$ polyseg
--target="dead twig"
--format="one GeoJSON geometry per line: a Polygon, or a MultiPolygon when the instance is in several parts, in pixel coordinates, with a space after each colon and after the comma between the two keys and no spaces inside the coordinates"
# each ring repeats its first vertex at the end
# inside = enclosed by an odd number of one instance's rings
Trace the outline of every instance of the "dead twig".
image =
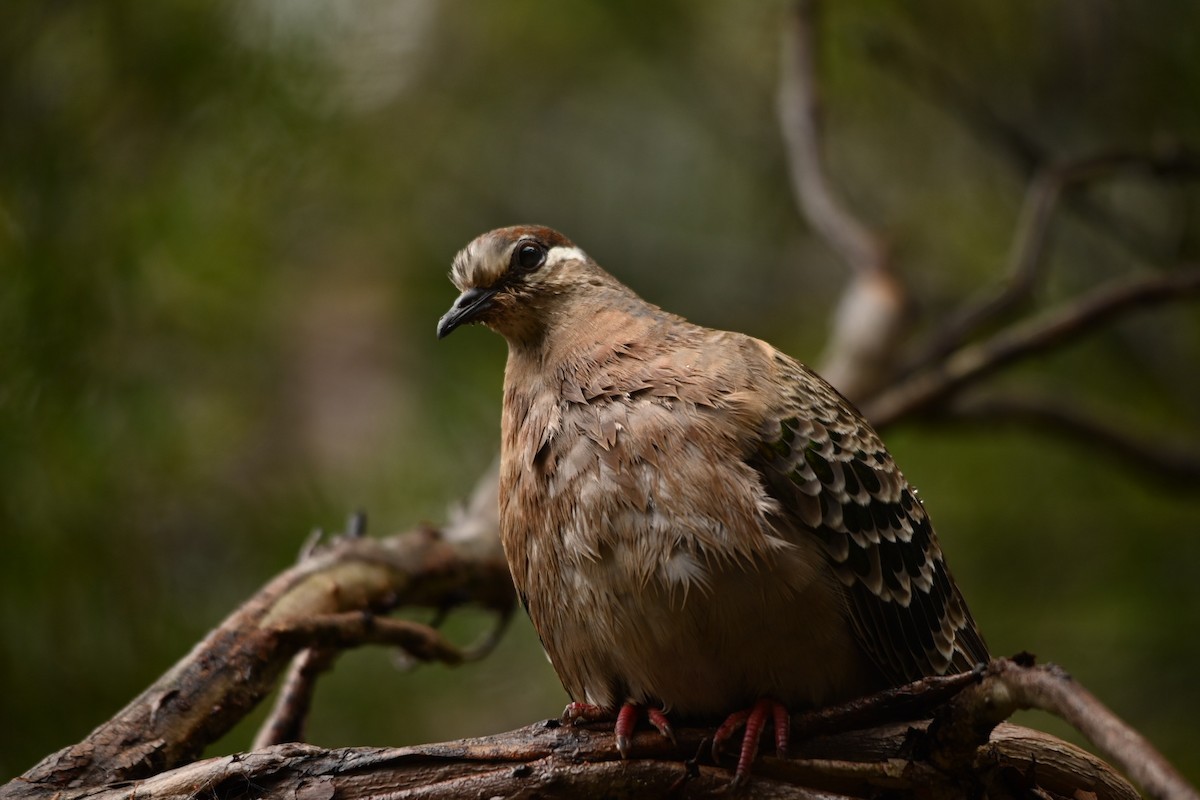
{"type": "Polygon", "coordinates": [[[1130,311],[1161,303],[1177,301],[1200,292],[1200,269],[1190,268],[1171,273],[1138,278],[1104,286],[1057,308],[1003,330],[983,342],[960,349],[938,364],[921,371],[895,385],[863,405],[863,411],[876,426],[883,427],[905,416],[916,416],[942,407],[949,398],[1017,360],[1043,352],[1116,320],[1130,311]]]}
{"type": "Polygon", "coordinates": [[[275,703],[270,713],[257,732],[252,745],[252,750],[258,750],[274,745],[290,742],[301,742],[305,740],[305,728],[318,676],[331,668],[336,659],[337,651],[325,648],[306,648],[294,657],[284,678],[275,703]]]}
{"type": "Polygon", "coordinates": [[[1147,435],[1130,435],[1130,424],[1112,422],[1051,399],[1005,395],[990,395],[980,398],[964,398],[950,404],[939,412],[938,422],[973,424],[994,427],[996,423],[1009,423],[1043,431],[1049,434],[1066,438],[1108,453],[1123,465],[1133,467],[1161,481],[1167,481],[1184,486],[1194,486],[1200,479],[1200,449],[1180,447],[1177,442],[1153,439],[1147,435]]]}
{"type": "Polygon", "coordinates": [[[438,662],[456,666],[465,660],[463,652],[445,639],[434,629],[426,625],[406,620],[381,617],[367,611],[349,611],[290,620],[287,624],[263,632],[279,639],[287,646],[343,650],[368,645],[389,645],[398,647],[411,657],[422,662],[438,662]]]}
{"type": "Polygon", "coordinates": [[[1018,221],[1005,279],[997,289],[980,299],[967,305],[937,329],[916,357],[900,370],[900,374],[907,375],[944,359],[979,331],[1010,314],[1033,295],[1045,264],[1055,214],[1063,199],[1079,188],[1116,175],[1135,173],[1157,175],[1200,175],[1200,163],[1190,154],[1184,152],[1150,153],[1127,151],[1112,151],[1041,169],[1029,185],[1018,221]]]}
{"type": "Polygon", "coordinates": [[[792,735],[798,739],[817,734],[855,729],[890,721],[915,719],[932,714],[934,708],[944,703],[967,686],[980,680],[983,674],[981,670],[943,676],[930,676],[902,686],[889,689],[841,704],[799,713],[792,716],[792,735]]]}
{"type": "Polygon", "coordinates": [[[813,22],[817,0],[797,0],[784,28],[778,103],[780,123],[794,196],[810,225],[852,271],[852,279],[837,308],[827,349],[821,359],[821,373],[850,398],[857,399],[869,394],[888,371],[883,366],[892,363],[904,324],[908,292],[896,275],[883,240],[845,206],[826,177],[820,128],[820,108],[815,71],[815,39],[813,22]]]}
{"type": "Polygon", "coordinates": [[[819,123],[820,111],[815,70],[815,41],[813,19],[817,3],[813,0],[796,0],[785,29],[778,101],[781,129],[785,144],[794,195],[810,224],[852,270],[857,272],[885,269],[887,263],[886,250],[878,237],[849,211],[837,196],[825,175],[822,142],[819,123]]]}

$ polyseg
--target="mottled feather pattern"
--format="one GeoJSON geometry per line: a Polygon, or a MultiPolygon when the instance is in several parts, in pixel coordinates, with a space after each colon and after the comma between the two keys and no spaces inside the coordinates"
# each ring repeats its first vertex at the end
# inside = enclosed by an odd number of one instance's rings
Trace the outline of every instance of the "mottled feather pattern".
{"type": "Polygon", "coordinates": [[[807,528],[820,537],[837,574],[850,591],[856,625],[864,647],[893,682],[912,681],[924,675],[967,669],[989,657],[959,590],[949,574],[926,511],[873,430],[833,388],[797,362],[780,354],[775,363],[787,388],[775,415],[769,419],[756,463],[793,524],[807,528]]]}

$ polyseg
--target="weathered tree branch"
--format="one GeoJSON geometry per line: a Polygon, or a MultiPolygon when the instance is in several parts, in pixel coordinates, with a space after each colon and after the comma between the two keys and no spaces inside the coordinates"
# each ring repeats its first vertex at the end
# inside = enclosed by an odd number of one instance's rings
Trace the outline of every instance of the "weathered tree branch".
{"type": "Polygon", "coordinates": [[[936,719],[930,730],[932,744],[930,760],[939,767],[951,769],[965,761],[974,764],[978,756],[971,740],[984,739],[994,727],[1019,709],[1036,709],[1049,712],[1069,723],[1146,790],[1151,797],[1184,800],[1200,800],[1200,796],[1150,744],[1061,669],[1052,665],[1035,667],[1006,659],[997,659],[990,663],[982,681],[967,688],[949,703],[947,711],[936,719]]]}
{"type": "Polygon", "coordinates": [[[487,475],[468,512],[441,531],[424,529],[382,539],[348,536],[339,538],[274,579],[231,615],[166,674],[82,742],[51,755],[23,776],[23,782],[59,787],[140,779],[191,761],[265,698],[295,653],[308,647],[345,648],[373,642],[402,646],[418,657],[446,661],[460,660],[464,655],[431,629],[412,623],[375,616],[401,606],[441,607],[463,603],[463,597],[506,616],[515,600],[511,579],[496,536],[494,479],[487,475]]]}
{"type": "MultiPolygon", "coordinates": [[[[571,797],[621,794],[630,797],[705,797],[728,789],[731,769],[687,759],[688,754],[706,752],[711,727],[677,727],[675,745],[653,731],[640,731],[634,738],[632,759],[620,761],[609,725],[570,727],[551,720],[504,734],[454,742],[399,748],[350,748],[329,750],[298,744],[277,745],[249,753],[199,761],[140,780],[111,785],[66,787],[57,791],[55,800],[114,800],[241,796],[251,786],[257,797],[308,796],[350,798],[376,796],[438,798],[505,796],[571,797]]],[[[883,791],[912,796],[959,796],[968,786],[1012,781],[1036,771],[1036,784],[1053,796],[1072,797],[1080,790],[1103,800],[1130,800],[1138,795],[1096,757],[1047,735],[1016,726],[993,723],[980,741],[978,764],[939,769],[915,754],[925,747],[927,723],[918,721],[808,736],[796,743],[790,758],[765,757],[755,769],[753,796],[786,798],[837,797],[872,797],[883,791]]],[[[14,782],[0,791],[14,800],[47,797],[44,786],[14,782]]]]}

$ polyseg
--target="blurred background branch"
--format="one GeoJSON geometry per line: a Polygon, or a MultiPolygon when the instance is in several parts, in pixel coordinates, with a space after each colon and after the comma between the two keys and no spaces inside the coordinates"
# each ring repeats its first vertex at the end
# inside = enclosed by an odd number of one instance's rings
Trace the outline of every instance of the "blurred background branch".
{"type": "Polygon", "coordinates": [[[1195,180],[1200,177],[1200,159],[1191,153],[1175,152],[1165,155],[1118,152],[1104,154],[1043,169],[1032,178],[1026,193],[1010,253],[1007,273],[997,290],[973,303],[967,304],[938,330],[929,343],[908,367],[908,372],[945,358],[954,348],[962,345],[974,333],[1014,312],[1034,296],[1046,264],[1057,208],[1064,196],[1076,188],[1123,173],[1139,173],[1168,178],[1195,180]]]}
{"type": "Polygon", "coordinates": [[[820,5],[816,0],[798,0],[783,26],[778,102],[781,138],[784,143],[794,196],[811,228],[851,271],[851,279],[838,304],[818,371],[853,401],[868,395],[885,379],[902,337],[909,299],[906,288],[893,272],[888,250],[880,236],[845,207],[826,174],[816,62],[818,41],[816,12],[820,5]]]}

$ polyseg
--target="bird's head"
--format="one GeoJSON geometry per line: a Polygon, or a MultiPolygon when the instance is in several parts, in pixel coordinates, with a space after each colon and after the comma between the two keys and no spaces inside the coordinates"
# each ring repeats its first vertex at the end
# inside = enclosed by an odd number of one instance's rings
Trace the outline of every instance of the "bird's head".
{"type": "Polygon", "coordinates": [[[437,324],[437,335],[441,339],[463,324],[482,323],[512,340],[521,338],[544,324],[555,303],[569,295],[572,287],[589,281],[580,280],[584,273],[602,274],[588,256],[563,235],[547,227],[535,226],[515,226],[493,230],[479,236],[458,253],[453,262],[449,277],[461,293],[437,324]]]}

